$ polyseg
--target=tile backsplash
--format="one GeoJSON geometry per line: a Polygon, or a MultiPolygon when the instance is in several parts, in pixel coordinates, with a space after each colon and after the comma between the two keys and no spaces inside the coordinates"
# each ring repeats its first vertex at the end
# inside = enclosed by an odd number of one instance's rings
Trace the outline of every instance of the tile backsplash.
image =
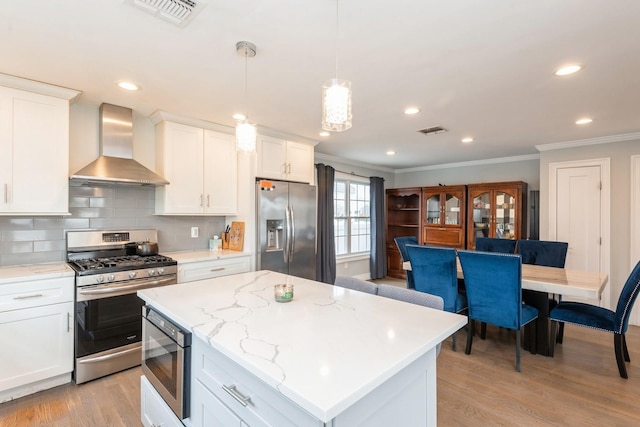
{"type": "Polygon", "coordinates": [[[158,230],[158,241],[160,253],[185,250],[206,250],[209,237],[222,231],[225,225],[225,217],[175,216],[154,216],[155,198],[155,188],[146,186],[116,185],[87,186],[71,183],[69,189],[69,208],[70,216],[58,217],[20,217],[0,216],[0,266],[66,261],[66,231],[96,229],[104,230],[154,228],[158,230]],[[199,227],[199,238],[190,238],[191,227],[199,227]]]}

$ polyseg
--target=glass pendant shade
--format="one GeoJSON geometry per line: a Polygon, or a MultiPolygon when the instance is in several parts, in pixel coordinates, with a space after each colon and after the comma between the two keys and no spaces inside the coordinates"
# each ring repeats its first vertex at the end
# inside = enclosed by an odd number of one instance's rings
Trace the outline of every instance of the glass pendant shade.
{"type": "Polygon", "coordinates": [[[326,81],[323,85],[322,102],[322,129],[330,131],[340,132],[348,129],[352,127],[352,99],[351,82],[344,80],[335,78],[326,81]]]}
{"type": "Polygon", "coordinates": [[[255,151],[256,147],[256,143],[257,133],[256,127],[250,123],[246,120],[238,122],[236,126],[236,140],[237,150],[242,151],[248,152],[255,151]]]}

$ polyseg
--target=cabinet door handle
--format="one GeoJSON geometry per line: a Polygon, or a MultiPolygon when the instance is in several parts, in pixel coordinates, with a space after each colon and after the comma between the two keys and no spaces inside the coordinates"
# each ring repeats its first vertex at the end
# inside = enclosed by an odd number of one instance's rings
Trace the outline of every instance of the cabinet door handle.
{"type": "Polygon", "coordinates": [[[203,207],[203,194],[201,194],[200,197],[200,206],[203,207]]]}
{"type": "Polygon", "coordinates": [[[71,314],[69,313],[67,313],[67,332],[70,332],[71,330],[71,322],[70,324],[71,314]]]}
{"type": "Polygon", "coordinates": [[[13,297],[14,300],[21,300],[35,298],[43,297],[45,295],[41,294],[32,294],[30,295],[25,295],[13,297]]]}
{"type": "Polygon", "coordinates": [[[218,268],[214,268],[209,271],[213,272],[221,271],[225,270],[225,267],[216,267],[218,268]]]}
{"type": "Polygon", "coordinates": [[[242,396],[237,390],[235,385],[230,386],[222,385],[223,390],[227,392],[229,394],[237,401],[243,406],[246,407],[251,398],[249,397],[242,396]]]}
{"type": "Polygon", "coordinates": [[[288,163],[287,172],[289,175],[291,172],[291,163],[288,163]]]}
{"type": "Polygon", "coordinates": [[[4,203],[8,203],[8,185],[6,182],[4,185],[4,203]]]}
{"type": "Polygon", "coordinates": [[[284,174],[288,173],[287,172],[286,166],[287,167],[286,163],[283,163],[282,173],[284,174]]]}
{"type": "Polygon", "coordinates": [[[210,205],[210,196],[211,195],[207,194],[207,201],[206,206],[209,207],[210,205]]]}

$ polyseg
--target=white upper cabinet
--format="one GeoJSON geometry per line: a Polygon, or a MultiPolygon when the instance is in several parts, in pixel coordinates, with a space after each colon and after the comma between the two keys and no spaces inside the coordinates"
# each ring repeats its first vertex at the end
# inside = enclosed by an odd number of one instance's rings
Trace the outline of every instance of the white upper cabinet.
{"type": "Polygon", "coordinates": [[[232,215],[237,213],[237,158],[234,136],[188,125],[166,121],[162,121],[156,124],[156,164],[158,171],[171,184],[156,188],[156,213],[172,215],[232,215]]]}
{"type": "Polygon", "coordinates": [[[47,85],[0,74],[0,215],[55,215],[68,214],[69,114],[69,100],[80,92],[47,85]],[[43,93],[37,93],[21,89],[32,86],[43,93]]]}
{"type": "Polygon", "coordinates": [[[281,179],[285,180],[309,183],[313,184],[314,170],[314,150],[312,145],[259,135],[257,147],[258,169],[258,177],[262,178],[281,179]]]}

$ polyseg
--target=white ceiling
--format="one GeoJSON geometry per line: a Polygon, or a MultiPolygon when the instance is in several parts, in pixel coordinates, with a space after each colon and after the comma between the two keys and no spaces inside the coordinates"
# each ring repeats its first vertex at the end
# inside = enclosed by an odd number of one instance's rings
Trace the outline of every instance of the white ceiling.
{"type": "Polygon", "coordinates": [[[336,8],[335,0],[206,0],[206,6],[185,29],[159,19],[122,0],[2,0],[0,18],[0,72],[81,90],[81,101],[98,104],[104,102],[127,106],[146,116],[159,109],[233,127],[232,113],[245,110],[245,58],[236,54],[235,43],[244,40],[257,44],[258,56],[248,59],[248,108],[250,119],[262,126],[321,141],[316,152],[395,169],[538,153],[534,145],[638,132],[640,128],[640,0],[394,0],[339,0],[338,76],[353,82],[353,128],[321,139],[321,83],[335,76],[336,8]],[[562,78],[552,75],[555,69],[570,62],[584,65],[582,72],[562,78]],[[143,90],[133,93],[120,90],[114,82],[129,79],[140,84],[143,90]],[[426,136],[415,131],[439,124],[449,132],[426,136]],[[416,117],[403,116],[402,109],[411,104],[423,109],[416,117]],[[591,116],[594,122],[585,126],[574,125],[576,118],[591,116]],[[459,140],[471,135],[476,141],[468,146],[459,140]],[[398,151],[394,158],[384,154],[389,149],[398,151]]]}

